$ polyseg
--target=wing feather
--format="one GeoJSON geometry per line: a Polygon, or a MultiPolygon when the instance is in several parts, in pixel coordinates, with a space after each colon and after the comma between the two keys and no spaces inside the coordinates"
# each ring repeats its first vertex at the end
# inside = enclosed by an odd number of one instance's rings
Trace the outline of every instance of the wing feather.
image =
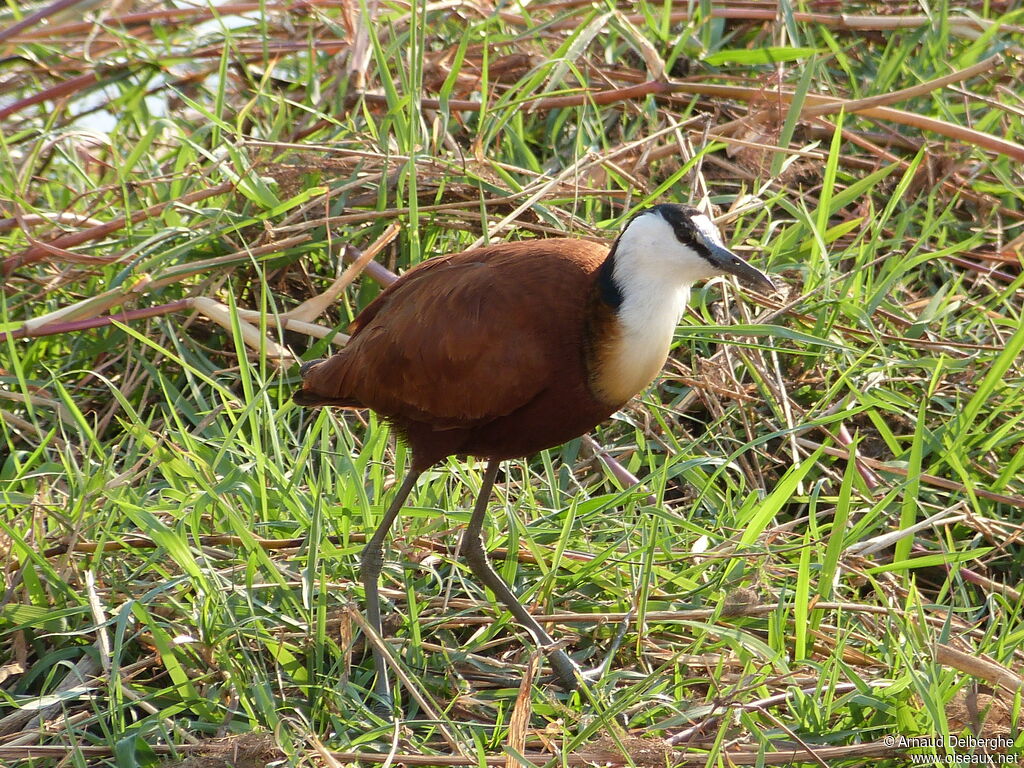
{"type": "Polygon", "coordinates": [[[354,333],[345,350],[311,370],[304,382],[305,391],[328,399],[358,401],[387,417],[425,422],[439,429],[473,426],[512,413],[531,401],[549,385],[549,376],[565,362],[561,359],[581,344],[583,312],[593,273],[607,249],[586,241],[551,240],[506,244],[430,260],[407,273],[372,302],[353,323],[354,333]]]}

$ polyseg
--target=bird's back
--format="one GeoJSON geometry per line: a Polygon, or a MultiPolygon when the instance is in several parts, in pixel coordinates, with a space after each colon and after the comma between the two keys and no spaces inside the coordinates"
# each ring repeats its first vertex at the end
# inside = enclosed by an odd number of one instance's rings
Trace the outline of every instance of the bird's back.
{"type": "Polygon", "coordinates": [[[300,404],[369,407],[389,420],[410,443],[417,463],[428,466],[450,454],[464,453],[493,459],[526,455],[576,437],[607,417],[618,406],[596,402],[590,391],[584,358],[586,323],[597,271],[609,251],[605,246],[584,240],[548,239],[501,244],[426,261],[392,284],[355,319],[350,343],[338,354],[304,372],[303,388],[295,397],[300,404]]]}

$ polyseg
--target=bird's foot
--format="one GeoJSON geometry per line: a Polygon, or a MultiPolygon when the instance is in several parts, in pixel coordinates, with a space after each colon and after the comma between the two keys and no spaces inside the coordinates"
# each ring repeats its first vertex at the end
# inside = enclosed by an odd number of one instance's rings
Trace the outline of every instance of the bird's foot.
{"type": "Polygon", "coordinates": [[[587,685],[599,682],[608,671],[615,656],[622,644],[633,619],[633,610],[631,609],[624,618],[603,659],[597,666],[586,669],[581,668],[564,651],[557,647],[551,650],[546,650],[548,658],[563,689],[567,691],[578,690],[580,680],[587,685]]]}
{"type": "Polygon", "coordinates": [[[386,721],[390,721],[394,720],[394,702],[389,695],[386,701],[376,698],[371,702],[368,703],[369,708],[372,713],[378,717],[386,721]]]}
{"type": "Polygon", "coordinates": [[[382,719],[389,722],[395,720],[395,703],[386,671],[379,669],[370,695],[366,703],[371,712],[382,719]]]}

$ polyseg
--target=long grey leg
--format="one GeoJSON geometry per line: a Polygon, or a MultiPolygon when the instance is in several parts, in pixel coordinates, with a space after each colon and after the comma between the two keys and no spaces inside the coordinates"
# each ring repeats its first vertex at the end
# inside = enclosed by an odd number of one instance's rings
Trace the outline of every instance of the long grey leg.
{"type": "MultiPolygon", "coordinates": [[[[394,521],[412,490],[421,472],[417,470],[410,470],[404,479],[395,497],[374,533],[364,546],[361,557],[360,575],[364,586],[366,618],[369,624],[378,635],[382,635],[382,628],[379,592],[379,578],[383,564],[383,543],[394,521]]],[[[390,690],[387,667],[382,652],[374,645],[373,650],[376,673],[373,691],[377,700],[375,708],[390,712],[394,703],[390,690]]]]}
{"type": "Polygon", "coordinates": [[[482,485],[469,524],[464,535],[465,556],[472,572],[505,605],[519,623],[529,631],[540,648],[544,650],[562,685],[567,690],[575,690],[579,685],[577,676],[578,667],[562,649],[552,649],[554,640],[524,607],[491,565],[483,543],[481,533],[488,502],[499,467],[501,463],[493,459],[487,464],[482,485]]]}

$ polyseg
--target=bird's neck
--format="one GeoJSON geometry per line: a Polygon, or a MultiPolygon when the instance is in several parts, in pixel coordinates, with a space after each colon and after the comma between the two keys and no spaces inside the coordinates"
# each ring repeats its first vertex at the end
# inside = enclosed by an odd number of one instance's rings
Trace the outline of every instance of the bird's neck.
{"type": "Polygon", "coordinates": [[[621,406],[649,385],[664,365],[674,333],[689,296],[691,286],[666,279],[654,270],[645,270],[643,260],[623,248],[618,242],[598,272],[588,323],[588,372],[591,389],[595,397],[611,405],[621,406]]]}

